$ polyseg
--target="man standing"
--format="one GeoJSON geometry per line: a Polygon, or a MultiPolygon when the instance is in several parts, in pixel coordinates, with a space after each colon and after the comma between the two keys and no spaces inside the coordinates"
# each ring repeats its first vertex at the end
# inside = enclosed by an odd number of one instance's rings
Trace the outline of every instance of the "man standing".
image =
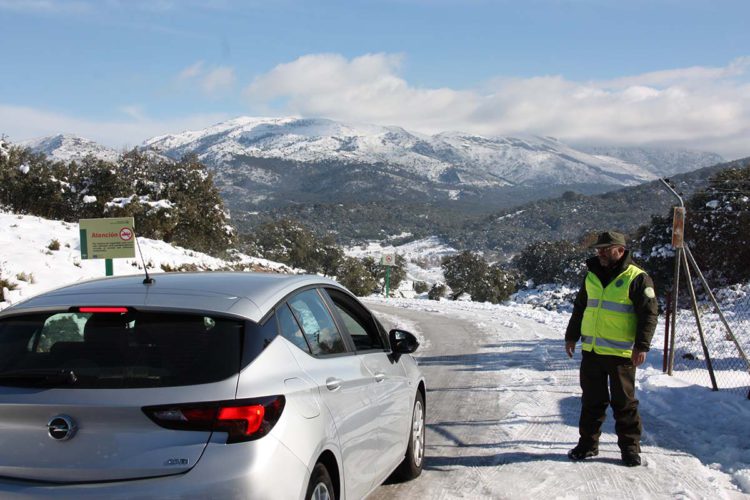
{"type": "Polygon", "coordinates": [[[593,247],[598,255],[585,261],[589,270],[574,302],[574,309],[565,334],[565,351],[572,358],[578,339],[582,341],[582,360],[580,368],[580,382],[582,390],[582,405],[579,423],[579,440],[577,446],[568,452],[568,458],[576,461],[597,455],[602,423],[605,421],[607,405],[612,406],[616,423],[615,427],[623,463],[627,466],[641,466],[640,443],[642,428],[635,391],[635,369],[645,361],[656,326],[658,311],[652,279],[641,269],[633,264],[623,234],[612,231],[601,233],[593,247]]]}

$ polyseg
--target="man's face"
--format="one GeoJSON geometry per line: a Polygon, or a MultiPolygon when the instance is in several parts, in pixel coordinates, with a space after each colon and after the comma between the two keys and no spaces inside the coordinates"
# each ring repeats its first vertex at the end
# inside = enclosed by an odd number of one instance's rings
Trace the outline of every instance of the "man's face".
{"type": "Polygon", "coordinates": [[[615,245],[607,247],[597,249],[597,255],[599,262],[602,267],[608,268],[614,266],[620,259],[624,254],[624,247],[615,245]]]}

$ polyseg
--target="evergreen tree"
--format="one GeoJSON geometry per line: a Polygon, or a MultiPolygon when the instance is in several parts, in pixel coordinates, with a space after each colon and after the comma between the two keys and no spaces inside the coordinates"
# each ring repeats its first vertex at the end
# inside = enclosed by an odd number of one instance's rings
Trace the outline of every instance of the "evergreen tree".
{"type": "Polygon", "coordinates": [[[313,272],[317,272],[317,263],[315,259],[315,248],[316,240],[313,233],[295,221],[290,219],[281,220],[264,224],[255,231],[254,243],[262,257],[284,263],[290,266],[313,272]]]}
{"type": "Polygon", "coordinates": [[[493,265],[488,268],[487,272],[483,278],[475,283],[471,291],[472,301],[497,303],[501,302],[509,298],[511,294],[515,292],[517,288],[517,276],[512,272],[508,271],[497,265],[493,265]]]}
{"type": "Polygon", "coordinates": [[[337,274],[337,278],[339,282],[357,296],[366,296],[371,294],[377,289],[377,282],[362,261],[353,257],[344,257],[341,261],[337,274]]]}
{"type": "Polygon", "coordinates": [[[544,241],[533,243],[525,248],[513,261],[515,265],[521,272],[526,279],[530,279],[536,284],[554,283],[575,286],[579,285],[586,271],[585,261],[590,255],[586,249],[564,240],[558,241],[544,241]]]}
{"type": "Polygon", "coordinates": [[[453,292],[452,296],[454,300],[464,293],[472,294],[472,292],[485,277],[489,269],[488,265],[482,257],[469,251],[465,251],[456,255],[444,258],[441,266],[443,270],[446,283],[453,292]]]}
{"type": "Polygon", "coordinates": [[[133,216],[138,236],[161,239],[200,251],[216,254],[222,253],[234,243],[234,237],[224,205],[210,173],[192,156],[177,162],[133,150],[122,155],[115,164],[89,156],[78,162],[65,163],[50,160],[42,154],[34,154],[29,149],[12,146],[3,146],[0,156],[0,203],[17,212],[73,222],[83,218],[93,218],[133,216]]]}
{"type": "Polygon", "coordinates": [[[696,260],[707,275],[718,285],[724,285],[747,282],[750,278],[750,204],[750,166],[743,168],[724,170],[712,178],[707,189],[692,196],[686,204],[686,209],[688,224],[685,231],[685,236],[696,260]]]}

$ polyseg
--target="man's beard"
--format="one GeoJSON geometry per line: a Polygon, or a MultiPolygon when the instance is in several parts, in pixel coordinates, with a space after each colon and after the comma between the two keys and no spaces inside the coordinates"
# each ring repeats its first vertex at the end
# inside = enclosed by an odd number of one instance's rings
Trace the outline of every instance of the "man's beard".
{"type": "Polygon", "coordinates": [[[600,256],[598,257],[600,265],[605,268],[609,268],[613,266],[616,261],[610,256],[606,256],[604,257],[600,256]]]}

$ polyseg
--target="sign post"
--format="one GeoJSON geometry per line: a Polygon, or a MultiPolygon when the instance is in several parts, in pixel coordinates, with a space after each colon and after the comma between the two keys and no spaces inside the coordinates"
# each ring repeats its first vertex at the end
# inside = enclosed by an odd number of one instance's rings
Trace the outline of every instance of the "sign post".
{"type": "Polygon", "coordinates": [[[105,276],[113,276],[113,258],[135,258],[135,242],[134,219],[130,217],[118,218],[84,219],[79,220],[80,240],[81,259],[105,259],[105,276]]]}
{"type": "Polygon", "coordinates": [[[684,235],[685,213],[685,207],[674,207],[674,208],[672,240],[672,246],[676,249],[681,249],[684,245],[684,235]]]}
{"type": "Polygon", "coordinates": [[[390,288],[390,272],[392,266],[396,265],[396,256],[392,253],[387,254],[382,254],[380,262],[381,265],[386,266],[385,289],[385,296],[389,298],[390,288]]]}

